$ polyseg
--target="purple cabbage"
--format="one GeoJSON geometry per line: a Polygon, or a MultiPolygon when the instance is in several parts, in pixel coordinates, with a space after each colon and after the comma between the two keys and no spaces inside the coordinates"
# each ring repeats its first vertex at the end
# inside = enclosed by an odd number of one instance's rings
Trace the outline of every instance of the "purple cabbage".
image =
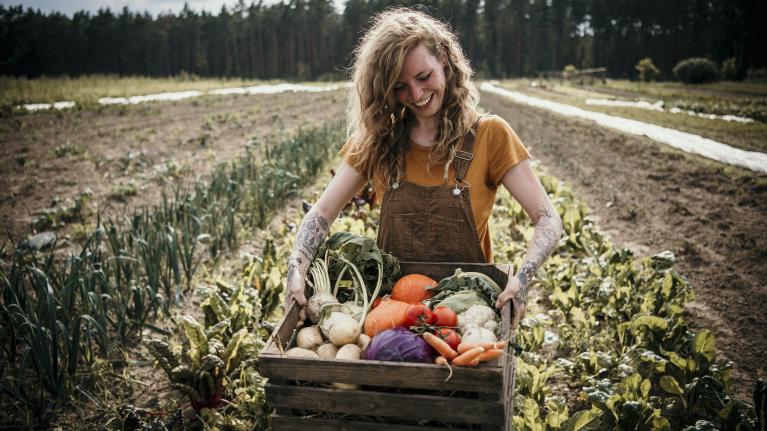
{"type": "Polygon", "coordinates": [[[406,362],[433,363],[435,358],[435,351],[422,337],[405,328],[398,327],[380,332],[373,337],[365,353],[364,359],[385,361],[406,362]]]}

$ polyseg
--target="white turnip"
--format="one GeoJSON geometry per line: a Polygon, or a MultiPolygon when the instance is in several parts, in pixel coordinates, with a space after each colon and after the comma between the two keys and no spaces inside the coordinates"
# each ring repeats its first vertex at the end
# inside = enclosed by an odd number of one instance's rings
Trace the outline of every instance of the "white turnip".
{"type": "Polygon", "coordinates": [[[320,330],[318,326],[311,326],[300,329],[296,337],[296,343],[297,347],[298,347],[313,351],[323,344],[325,340],[323,338],[320,330]]]}
{"type": "Polygon", "coordinates": [[[334,359],[339,349],[334,345],[329,342],[324,344],[317,348],[317,353],[321,359],[334,359]]]}

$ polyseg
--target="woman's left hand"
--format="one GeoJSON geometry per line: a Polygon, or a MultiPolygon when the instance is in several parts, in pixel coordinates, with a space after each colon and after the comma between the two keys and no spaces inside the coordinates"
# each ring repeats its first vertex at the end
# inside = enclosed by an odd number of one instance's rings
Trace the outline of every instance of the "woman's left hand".
{"type": "Polygon", "coordinates": [[[510,277],[504,290],[498,297],[496,304],[497,308],[502,311],[505,304],[510,300],[512,301],[513,310],[512,319],[512,328],[516,329],[526,312],[527,297],[520,297],[525,293],[520,294],[521,288],[519,279],[516,275],[511,277],[510,277]]]}

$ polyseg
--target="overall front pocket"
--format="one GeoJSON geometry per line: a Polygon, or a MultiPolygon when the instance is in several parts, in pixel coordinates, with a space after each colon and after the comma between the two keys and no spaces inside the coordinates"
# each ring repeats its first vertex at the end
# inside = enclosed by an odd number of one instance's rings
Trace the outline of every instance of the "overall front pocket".
{"type": "Polygon", "coordinates": [[[401,260],[410,261],[425,261],[427,256],[427,236],[425,232],[427,228],[430,214],[426,213],[408,213],[406,214],[396,214],[392,216],[393,221],[393,225],[388,234],[386,251],[396,256],[401,260]]]}
{"type": "Polygon", "coordinates": [[[463,231],[465,224],[463,220],[455,219],[444,217],[434,214],[428,214],[427,227],[426,231],[422,233],[427,239],[426,260],[434,262],[452,262],[461,261],[463,247],[468,247],[470,244],[462,244],[463,236],[463,231]]]}

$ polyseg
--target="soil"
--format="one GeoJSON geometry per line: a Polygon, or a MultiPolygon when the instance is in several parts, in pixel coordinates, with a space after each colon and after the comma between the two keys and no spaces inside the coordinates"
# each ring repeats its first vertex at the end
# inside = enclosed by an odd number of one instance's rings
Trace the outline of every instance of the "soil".
{"type": "Polygon", "coordinates": [[[732,386],[739,399],[751,401],[756,379],[767,378],[767,362],[763,359],[767,349],[767,208],[767,176],[688,154],[645,138],[624,134],[600,127],[589,121],[570,118],[514,103],[499,96],[482,92],[482,105],[486,109],[505,118],[548,172],[569,184],[577,196],[585,200],[599,228],[618,246],[630,248],[639,256],[651,255],[670,249],[677,258],[676,270],[691,281],[697,298],[686,307],[688,325],[694,330],[708,328],[716,335],[718,354],[733,361],[732,386]]]}
{"type": "MultiPolygon", "coordinates": [[[[269,95],[208,96],[192,100],[69,111],[44,112],[0,118],[0,246],[10,237],[16,242],[33,231],[32,222],[46,209],[72,207],[74,201],[87,189],[93,194],[82,217],[75,217],[75,222],[94,223],[96,210],[101,210],[105,216],[118,215],[129,208],[160,202],[161,193],[173,193],[176,187],[205,177],[217,163],[228,161],[244,153],[245,147],[255,137],[262,143],[272,135],[275,139],[311,122],[317,124],[344,117],[345,90],[324,93],[285,93],[269,95]]],[[[72,228],[59,226],[60,237],[72,228]]]]}

